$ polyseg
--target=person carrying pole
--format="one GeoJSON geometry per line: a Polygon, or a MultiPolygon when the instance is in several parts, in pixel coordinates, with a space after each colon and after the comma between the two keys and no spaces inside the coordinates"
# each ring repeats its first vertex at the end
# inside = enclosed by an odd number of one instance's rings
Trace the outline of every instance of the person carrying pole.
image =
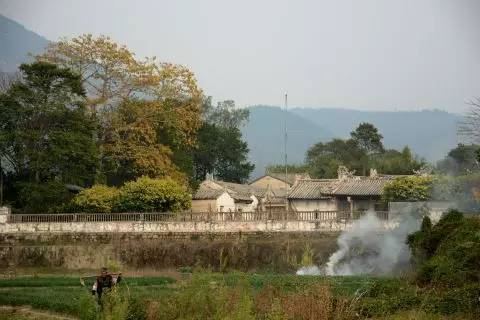
{"type": "Polygon", "coordinates": [[[109,273],[106,267],[101,268],[101,272],[100,276],[97,276],[91,291],[93,295],[97,294],[98,299],[98,303],[101,304],[101,298],[103,293],[105,289],[110,290],[117,284],[122,280],[122,273],[109,273]]]}

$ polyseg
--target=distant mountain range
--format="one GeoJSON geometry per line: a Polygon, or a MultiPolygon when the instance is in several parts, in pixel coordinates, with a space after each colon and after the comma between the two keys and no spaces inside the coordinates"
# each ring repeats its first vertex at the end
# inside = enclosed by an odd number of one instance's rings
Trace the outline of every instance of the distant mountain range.
{"type": "Polygon", "coordinates": [[[279,107],[259,106],[254,106],[250,108],[250,121],[242,130],[250,148],[250,160],[257,165],[252,177],[257,177],[263,174],[268,164],[282,164],[284,153],[284,120],[286,114],[288,131],[287,150],[289,163],[300,163],[304,160],[306,152],[310,146],[317,142],[324,142],[333,138],[348,138],[350,133],[362,122],[373,123],[384,137],[384,144],[387,148],[400,149],[407,145],[418,155],[428,161],[433,162],[443,158],[449,150],[457,144],[456,128],[461,116],[437,110],[386,112],[337,109],[326,109],[298,108],[290,109],[287,114],[279,107]]]}
{"type": "Polygon", "coordinates": [[[33,32],[26,29],[20,24],[4,16],[0,15],[0,71],[5,72],[15,72],[20,64],[29,61],[29,53],[33,54],[37,54],[43,51],[46,46],[48,45],[49,41],[43,37],[33,32]]]}
{"type": "MultiPolygon", "coordinates": [[[[287,114],[288,139],[287,143],[288,163],[300,163],[304,160],[306,152],[310,146],[319,141],[328,141],[334,137],[347,138],[352,130],[361,122],[369,122],[377,126],[384,137],[384,144],[389,148],[399,149],[406,145],[410,146],[414,152],[431,162],[441,159],[457,143],[456,136],[456,125],[460,116],[442,111],[394,112],[370,112],[354,110],[334,109],[317,109],[298,108],[289,110],[287,114]]],[[[263,174],[267,165],[284,163],[284,128],[285,114],[283,110],[277,107],[263,106],[252,106],[250,110],[250,122],[241,130],[250,147],[250,160],[257,166],[252,177],[257,177],[263,174]]],[[[50,41],[27,29],[19,23],[0,15],[0,72],[14,72],[21,63],[29,61],[29,53],[34,54],[41,53],[50,41]]]]}

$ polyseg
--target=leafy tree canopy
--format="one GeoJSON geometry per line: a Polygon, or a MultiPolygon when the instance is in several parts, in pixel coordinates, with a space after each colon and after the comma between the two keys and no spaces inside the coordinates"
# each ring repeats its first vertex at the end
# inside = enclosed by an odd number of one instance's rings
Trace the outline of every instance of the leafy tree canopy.
{"type": "Polygon", "coordinates": [[[0,153],[17,175],[31,181],[40,182],[55,178],[68,183],[87,183],[93,179],[98,161],[98,151],[92,137],[97,127],[96,119],[87,113],[82,100],[84,93],[79,76],[66,69],[47,63],[35,63],[28,65],[24,64],[20,68],[23,74],[23,80],[12,85],[6,93],[0,95],[0,111],[2,118],[0,125],[0,153]]]}
{"type": "Polygon", "coordinates": [[[384,151],[383,143],[382,142],[383,136],[379,133],[377,128],[373,125],[369,123],[362,123],[350,134],[352,139],[361,150],[368,154],[375,153],[380,153],[384,151]]]}
{"type": "Polygon", "coordinates": [[[199,131],[198,142],[198,147],[194,153],[194,158],[195,176],[198,181],[204,180],[207,173],[213,173],[215,178],[224,181],[242,183],[246,181],[254,168],[253,164],[249,163],[247,158],[249,149],[246,142],[242,140],[241,131],[237,128],[232,128],[222,127],[215,124],[205,123],[199,131]]]}
{"type": "Polygon", "coordinates": [[[383,196],[384,201],[426,201],[431,199],[434,179],[429,176],[410,176],[398,178],[393,181],[385,186],[383,196]]]}
{"type": "Polygon", "coordinates": [[[437,163],[437,168],[440,172],[452,175],[459,175],[471,172],[480,171],[480,165],[478,157],[480,149],[478,145],[469,145],[459,144],[457,147],[449,151],[448,155],[442,160],[437,163]]]}
{"type": "Polygon", "coordinates": [[[99,159],[97,146],[93,138],[98,127],[98,123],[95,117],[88,113],[83,101],[85,93],[79,76],[71,71],[49,63],[38,62],[21,65],[22,80],[14,83],[6,92],[0,95],[0,112],[2,119],[0,126],[0,158],[3,166],[9,167],[10,177],[15,183],[16,191],[12,193],[20,206],[33,208],[22,194],[27,195],[29,190],[37,195],[33,201],[40,202],[41,194],[50,199],[52,195],[38,185],[54,181],[61,185],[65,183],[87,185],[93,182],[97,171],[99,159]]]}
{"type": "Polygon", "coordinates": [[[232,182],[242,183],[246,181],[255,166],[248,161],[248,145],[242,138],[240,128],[243,123],[248,120],[248,109],[235,109],[233,101],[226,101],[219,103],[215,108],[211,102],[211,96],[204,99],[204,123],[198,134],[198,147],[193,153],[194,178],[198,181],[204,180],[207,173],[213,173],[216,179],[232,182]]]}

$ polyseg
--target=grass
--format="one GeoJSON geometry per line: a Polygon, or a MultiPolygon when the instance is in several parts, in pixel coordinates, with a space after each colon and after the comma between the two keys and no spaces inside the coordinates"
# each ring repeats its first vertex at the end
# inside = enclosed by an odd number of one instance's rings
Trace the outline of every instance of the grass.
{"type": "MultiPolygon", "coordinates": [[[[458,319],[432,315],[426,310],[422,310],[423,290],[411,284],[407,280],[397,278],[347,277],[299,276],[284,274],[252,274],[237,272],[225,273],[196,272],[182,280],[177,280],[167,277],[149,277],[127,278],[119,284],[119,293],[135,302],[142,312],[149,310],[149,319],[192,319],[188,314],[204,314],[198,319],[222,318],[269,319],[268,314],[277,314],[276,319],[308,319],[308,313],[325,311],[324,315],[318,319],[329,319],[328,314],[343,312],[342,316],[334,319],[352,319],[351,314],[352,309],[363,318],[394,320],[420,319],[429,320],[458,319]],[[186,314],[179,314],[177,310],[184,310],[186,314]],[[360,294],[362,299],[355,300],[360,294]],[[232,305],[232,312],[236,314],[229,314],[232,305]]],[[[90,306],[95,303],[90,291],[90,286],[81,287],[77,276],[39,276],[37,277],[21,277],[9,280],[4,279],[0,280],[0,305],[22,306],[26,305],[36,309],[47,310],[81,317],[86,300],[90,306]]]]}
{"type": "MultiPolygon", "coordinates": [[[[87,280],[88,289],[80,286],[79,277],[69,276],[38,276],[34,277],[20,277],[13,279],[0,279],[0,305],[10,305],[14,306],[27,305],[37,309],[49,310],[74,315],[79,315],[79,297],[89,293],[89,284],[87,280]]],[[[227,274],[207,273],[199,278],[206,283],[218,283],[230,287],[234,287],[242,282],[247,282],[253,290],[258,290],[266,286],[278,287],[287,292],[300,291],[316,283],[327,281],[331,286],[334,293],[341,295],[352,295],[358,290],[372,283],[372,278],[358,277],[334,277],[328,278],[316,276],[308,276],[300,277],[293,275],[263,274],[249,274],[233,272],[227,274]]],[[[165,277],[146,277],[130,278],[126,277],[120,284],[121,289],[134,297],[142,299],[161,299],[177,290],[178,284],[173,278],[165,277]]]]}

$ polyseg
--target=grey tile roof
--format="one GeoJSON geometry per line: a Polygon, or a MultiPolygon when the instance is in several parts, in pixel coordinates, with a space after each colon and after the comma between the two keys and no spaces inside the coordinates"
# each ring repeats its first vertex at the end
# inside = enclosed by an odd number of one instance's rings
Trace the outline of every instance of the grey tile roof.
{"type": "Polygon", "coordinates": [[[195,193],[192,197],[192,200],[214,200],[216,199],[225,192],[225,190],[219,189],[215,189],[204,187],[200,187],[195,193]]]}
{"type": "Polygon", "coordinates": [[[295,186],[290,190],[288,197],[290,199],[326,199],[330,198],[333,190],[338,182],[338,180],[334,179],[307,179],[303,180],[299,180],[295,186]]]}
{"type": "Polygon", "coordinates": [[[285,182],[289,183],[287,184],[293,185],[297,176],[299,176],[302,178],[310,178],[308,174],[309,173],[291,173],[287,174],[286,178],[286,182],[285,180],[285,174],[283,173],[270,173],[265,175],[250,182],[250,184],[261,179],[266,176],[269,176],[278,180],[285,182]]]}
{"type": "Polygon", "coordinates": [[[398,176],[378,176],[376,177],[356,177],[344,180],[332,179],[308,179],[300,180],[291,190],[288,196],[289,199],[324,199],[336,196],[382,196],[385,185],[397,177],[398,176]]]}
{"type": "Polygon", "coordinates": [[[334,195],[345,196],[380,196],[383,194],[383,190],[386,184],[388,184],[392,179],[388,177],[378,177],[376,178],[371,178],[351,179],[344,181],[340,183],[334,192],[334,195]]]}

